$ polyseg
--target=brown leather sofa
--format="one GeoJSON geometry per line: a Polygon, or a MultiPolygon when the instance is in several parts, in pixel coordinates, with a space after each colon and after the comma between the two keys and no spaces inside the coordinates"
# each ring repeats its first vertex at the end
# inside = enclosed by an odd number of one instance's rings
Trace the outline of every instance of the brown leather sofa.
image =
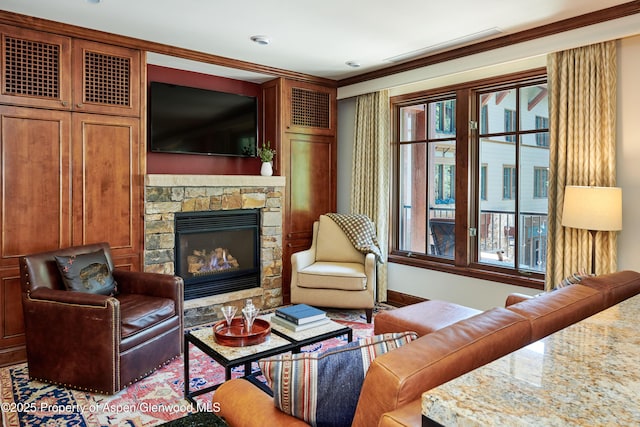
{"type": "Polygon", "coordinates": [[[126,386],[151,373],[158,367],[181,354],[183,330],[183,283],[182,278],[168,275],[128,271],[114,268],[108,243],[98,243],[20,257],[22,298],[25,326],[27,357],[30,378],[74,388],[107,394],[114,394],[126,386]],[[118,293],[113,296],[65,290],[55,256],[70,256],[97,252],[100,248],[104,251],[108,265],[117,284],[118,293]]]}
{"type": "MultiPolygon", "coordinates": [[[[625,271],[597,277],[586,278],[579,284],[573,285],[510,305],[505,308],[499,307],[467,317],[442,327],[427,325],[428,332],[415,341],[375,359],[366,374],[352,426],[360,427],[383,426],[422,426],[421,407],[421,394],[426,391],[488,363],[634,295],[640,293],[640,272],[625,271]]],[[[275,408],[271,397],[249,382],[241,379],[234,379],[223,384],[213,395],[214,404],[220,407],[220,414],[231,427],[248,426],[306,426],[304,422],[283,413],[275,408]]],[[[429,324],[429,312],[422,310],[409,319],[407,325],[396,320],[397,332],[405,331],[423,316],[429,324]]],[[[452,313],[463,317],[468,313],[454,307],[452,313]]],[[[439,311],[444,308],[438,303],[439,311]]],[[[507,298],[512,301],[520,299],[507,298]]]]}

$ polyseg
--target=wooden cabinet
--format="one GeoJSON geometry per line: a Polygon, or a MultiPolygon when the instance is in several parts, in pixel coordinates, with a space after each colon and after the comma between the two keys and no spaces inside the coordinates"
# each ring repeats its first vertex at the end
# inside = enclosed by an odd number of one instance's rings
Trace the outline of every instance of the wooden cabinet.
{"type": "Polygon", "coordinates": [[[13,363],[24,359],[24,344],[18,261],[20,255],[100,241],[110,241],[115,264],[131,270],[140,270],[142,247],[142,185],[140,125],[136,118],[46,110],[35,108],[0,106],[0,149],[2,164],[0,179],[1,224],[0,249],[0,364],[13,363]]]}
{"type": "Polygon", "coordinates": [[[24,335],[18,258],[25,254],[101,241],[110,243],[115,264],[121,268],[140,271],[143,248],[143,210],[144,144],[141,140],[141,58],[140,51],[24,29],[0,26],[1,43],[0,74],[0,237],[0,366],[25,360],[24,335]]]}
{"type": "Polygon", "coordinates": [[[23,29],[0,26],[1,40],[1,81],[0,102],[5,104],[140,117],[140,84],[141,66],[140,51],[83,40],[73,40],[67,37],[23,29]]]}
{"type": "Polygon", "coordinates": [[[264,140],[275,141],[278,151],[276,158],[276,172],[286,177],[286,185],[283,232],[283,269],[282,274],[283,298],[285,303],[290,302],[291,255],[296,252],[307,249],[311,246],[313,222],[322,214],[336,211],[337,164],[336,119],[336,89],[282,79],[277,79],[263,84],[264,140]]]}

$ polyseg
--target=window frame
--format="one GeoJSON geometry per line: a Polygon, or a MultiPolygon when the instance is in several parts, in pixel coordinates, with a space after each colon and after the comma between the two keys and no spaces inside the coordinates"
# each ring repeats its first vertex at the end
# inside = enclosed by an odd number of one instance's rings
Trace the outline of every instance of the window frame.
{"type": "Polygon", "coordinates": [[[478,233],[474,236],[473,230],[478,230],[478,224],[481,220],[478,208],[480,201],[480,169],[483,165],[478,164],[479,149],[478,126],[482,117],[482,106],[478,105],[477,94],[487,88],[495,89],[501,85],[508,88],[516,84],[525,84],[546,83],[547,76],[545,67],[531,70],[429,90],[391,97],[390,104],[392,115],[391,126],[392,130],[391,141],[392,164],[391,217],[389,246],[389,262],[450,273],[465,276],[537,289],[544,289],[544,274],[478,263],[477,245],[478,233]],[[402,107],[443,98],[455,93],[456,105],[455,121],[458,125],[456,129],[456,166],[455,189],[456,201],[455,220],[456,226],[454,259],[449,259],[423,254],[418,254],[398,249],[399,212],[398,208],[399,196],[398,190],[399,166],[399,113],[402,107]],[[467,123],[476,123],[476,126],[459,126],[467,123]]]}

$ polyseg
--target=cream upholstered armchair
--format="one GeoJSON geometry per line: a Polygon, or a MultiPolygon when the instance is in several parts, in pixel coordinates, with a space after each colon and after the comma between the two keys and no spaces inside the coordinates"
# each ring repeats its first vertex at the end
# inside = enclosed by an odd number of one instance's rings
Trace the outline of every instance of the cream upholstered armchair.
{"type": "Polygon", "coordinates": [[[323,307],[358,309],[364,309],[366,314],[367,322],[371,322],[375,298],[376,282],[376,255],[372,253],[364,253],[356,249],[340,226],[327,215],[321,215],[314,224],[313,231],[312,245],[310,249],[293,254],[291,259],[292,265],[291,302],[295,304],[301,303],[323,307]]]}

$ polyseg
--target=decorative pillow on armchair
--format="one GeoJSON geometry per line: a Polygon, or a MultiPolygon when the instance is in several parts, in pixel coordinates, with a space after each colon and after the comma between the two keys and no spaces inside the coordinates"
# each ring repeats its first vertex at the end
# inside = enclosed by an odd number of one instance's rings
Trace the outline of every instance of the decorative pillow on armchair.
{"type": "Polygon", "coordinates": [[[69,256],[55,256],[56,261],[64,283],[67,290],[104,295],[115,295],[117,284],[113,277],[103,250],[94,252],[69,256]]]}
{"type": "Polygon", "coordinates": [[[282,411],[305,421],[313,426],[351,426],[363,381],[372,360],[378,356],[418,338],[417,334],[413,332],[383,334],[359,340],[340,347],[328,350],[322,353],[311,353],[287,354],[260,360],[258,363],[274,394],[274,404],[282,411]]]}

